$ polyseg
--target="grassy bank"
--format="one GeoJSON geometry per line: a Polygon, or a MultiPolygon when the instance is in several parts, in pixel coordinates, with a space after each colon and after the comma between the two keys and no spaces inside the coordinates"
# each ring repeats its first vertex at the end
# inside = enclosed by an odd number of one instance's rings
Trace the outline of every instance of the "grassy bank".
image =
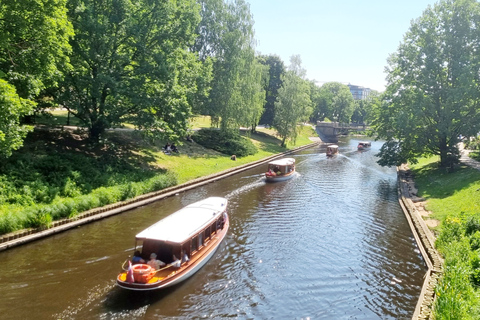
{"type": "Polygon", "coordinates": [[[438,169],[438,158],[433,157],[428,159],[422,159],[417,165],[411,166],[414,173],[419,195],[427,200],[426,209],[432,212],[431,218],[439,220],[440,224],[435,231],[437,238],[436,245],[438,250],[445,259],[444,274],[436,289],[437,298],[434,309],[435,319],[480,319],[480,293],[478,289],[480,284],[480,171],[464,166],[460,167],[453,173],[448,173],[443,169],[438,169]]]}
{"type": "Polygon", "coordinates": [[[254,134],[243,132],[260,150],[254,155],[245,157],[238,157],[236,161],[231,161],[230,156],[205,148],[194,142],[188,142],[178,145],[179,153],[168,155],[161,150],[167,141],[146,142],[133,130],[119,130],[108,132],[102,145],[89,145],[83,133],[58,130],[37,130],[28,137],[23,148],[17,152],[0,166],[0,234],[31,227],[48,227],[52,221],[68,217],[74,217],[81,212],[97,207],[129,199],[149,192],[156,191],[197,178],[215,173],[276,154],[295,147],[311,143],[308,137],[316,135],[310,127],[304,127],[295,145],[291,145],[286,149],[280,147],[280,141],[274,136],[274,132],[265,129],[254,134]]]}

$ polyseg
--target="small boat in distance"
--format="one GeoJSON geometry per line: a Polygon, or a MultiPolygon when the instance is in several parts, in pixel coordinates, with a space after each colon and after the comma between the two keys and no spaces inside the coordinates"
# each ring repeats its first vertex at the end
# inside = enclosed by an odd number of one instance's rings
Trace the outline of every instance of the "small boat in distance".
{"type": "Polygon", "coordinates": [[[332,157],[338,154],[338,145],[330,145],[328,146],[327,147],[326,156],[328,157],[332,157]]]}
{"type": "Polygon", "coordinates": [[[295,171],[295,158],[284,158],[282,159],[276,160],[268,163],[267,173],[265,173],[266,181],[269,182],[273,182],[282,181],[290,179],[294,175],[295,171]]]}
{"type": "Polygon", "coordinates": [[[357,149],[360,150],[365,150],[371,148],[371,142],[367,141],[360,141],[358,144],[357,149]]]}
{"type": "Polygon", "coordinates": [[[219,197],[210,197],[187,206],[159,221],[136,235],[134,257],[142,261],[134,265],[128,258],[124,263],[121,271],[117,277],[116,282],[119,287],[130,290],[141,291],[149,291],[169,287],[184,281],[200,269],[213,255],[226,235],[229,227],[229,221],[227,213],[227,199],[219,197]]]}

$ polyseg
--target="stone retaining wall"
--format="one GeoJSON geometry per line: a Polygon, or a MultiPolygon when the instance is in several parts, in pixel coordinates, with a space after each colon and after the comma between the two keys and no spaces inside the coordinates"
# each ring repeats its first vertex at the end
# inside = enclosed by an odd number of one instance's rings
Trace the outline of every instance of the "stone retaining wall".
{"type": "Polygon", "coordinates": [[[133,209],[188,190],[219,180],[249,169],[277,158],[299,151],[316,146],[322,142],[315,142],[310,144],[262,159],[257,161],[233,168],[214,174],[187,182],[183,184],[147,194],[125,201],[89,210],[78,215],[73,218],[54,221],[49,229],[41,228],[33,229],[33,228],[21,230],[0,236],[0,251],[4,250],[42,238],[48,236],[85,224],[133,209]]]}
{"type": "Polygon", "coordinates": [[[397,168],[398,184],[398,192],[399,202],[406,217],[421,253],[427,266],[427,270],[419,299],[412,319],[416,320],[433,319],[432,309],[435,298],[435,288],[442,273],[443,260],[434,247],[435,239],[432,233],[426,224],[414,203],[423,199],[417,197],[413,179],[408,168],[404,165],[397,168]]]}

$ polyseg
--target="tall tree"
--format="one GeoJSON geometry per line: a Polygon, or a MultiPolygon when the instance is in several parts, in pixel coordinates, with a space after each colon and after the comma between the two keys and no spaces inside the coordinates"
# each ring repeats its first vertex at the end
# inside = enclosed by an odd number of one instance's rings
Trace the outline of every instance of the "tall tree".
{"type": "Polygon", "coordinates": [[[145,134],[176,139],[184,135],[188,125],[188,119],[191,113],[191,105],[198,91],[198,85],[209,72],[199,60],[198,56],[188,50],[196,36],[193,32],[200,20],[199,7],[194,0],[138,0],[72,0],[68,2],[70,18],[76,33],[72,46],[74,50],[71,59],[74,70],[68,74],[62,86],[59,101],[88,127],[91,137],[97,141],[106,128],[119,125],[123,122],[132,123],[145,134]]]}
{"type": "Polygon", "coordinates": [[[317,82],[313,80],[309,82],[310,86],[310,98],[312,102],[313,107],[313,111],[310,117],[310,121],[314,123],[318,121],[323,121],[327,116],[328,109],[327,106],[327,100],[329,100],[324,94],[322,97],[322,92],[320,87],[315,83],[317,82]]]}
{"type": "Polygon", "coordinates": [[[282,146],[286,146],[287,139],[295,140],[298,134],[298,124],[302,121],[307,120],[312,111],[310,96],[310,89],[309,82],[305,78],[306,72],[301,66],[301,59],[299,55],[295,55],[290,58],[289,69],[282,80],[283,84],[279,91],[278,99],[275,103],[275,113],[274,126],[278,132],[282,140],[282,146]]]}
{"type": "Polygon", "coordinates": [[[255,76],[251,77],[249,73],[253,72],[255,75],[258,67],[255,61],[254,50],[255,45],[253,27],[253,21],[248,4],[243,0],[237,0],[225,3],[221,0],[200,0],[202,11],[202,21],[197,31],[201,35],[197,39],[193,48],[202,57],[213,57],[213,74],[212,87],[208,101],[204,106],[203,113],[212,117],[213,122],[220,126],[224,130],[236,128],[246,123],[250,124],[251,108],[250,102],[255,99],[252,95],[256,95],[258,91],[247,89],[250,85],[257,86],[261,84],[261,78],[255,76]],[[257,80],[256,84],[248,83],[257,80]]]}
{"type": "Polygon", "coordinates": [[[379,104],[380,95],[379,91],[371,90],[369,94],[365,99],[357,100],[355,102],[355,108],[352,116],[351,121],[358,124],[365,124],[369,122],[372,116],[372,111],[375,105],[379,104]]]}
{"type": "Polygon", "coordinates": [[[348,123],[350,122],[355,106],[354,100],[349,88],[345,85],[337,82],[329,82],[322,85],[320,89],[320,107],[326,109],[326,113],[328,118],[333,121],[348,123]]]}
{"type": "Polygon", "coordinates": [[[42,90],[49,86],[55,85],[62,77],[60,70],[68,68],[68,55],[70,51],[69,38],[73,35],[72,27],[67,18],[65,0],[23,0],[21,1],[3,1],[0,5],[0,79],[4,79],[0,85],[0,145],[0,154],[8,156],[14,150],[21,146],[24,138],[31,127],[20,124],[20,119],[26,115],[30,114],[35,106],[34,100],[42,90]]]}
{"type": "Polygon", "coordinates": [[[388,84],[382,105],[376,110],[374,125],[377,132],[386,142],[381,149],[379,163],[386,165],[396,165],[409,161],[415,162],[418,156],[427,155],[440,155],[441,166],[448,167],[457,162],[459,155],[457,147],[458,138],[460,134],[467,136],[475,134],[480,130],[480,75],[478,71],[480,67],[480,6],[478,2],[473,0],[443,0],[425,10],[422,16],[412,23],[396,53],[390,56],[387,71],[388,84]]]}
{"type": "Polygon", "coordinates": [[[275,55],[269,55],[267,56],[260,56],[259,61],[263,64],[269,67],[268,72],[269,77],[267,82],[265,83],[266,87],[266,101],[264,107],[264,111],[259,122],[261,124],[269,125],[273,125],[275,113],[274,112],[274,106],[278,96],[278,91],[282,85],[282,78],[285,74],[286,70],[283,60],[279,56],[275,55]]]}

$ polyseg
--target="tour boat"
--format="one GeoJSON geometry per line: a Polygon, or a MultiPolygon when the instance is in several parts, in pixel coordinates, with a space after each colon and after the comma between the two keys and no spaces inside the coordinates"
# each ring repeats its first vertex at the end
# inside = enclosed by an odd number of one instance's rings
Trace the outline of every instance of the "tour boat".
{"type": "Polygon", "coordinates": [[[227,233],[229,226],[229,221],[227,211],[227,199],[219,197],[210,197],[187,206],[159,221],[136,235],[134,252],[140,253],[139,259],[144,259],[141,263],[133,264],[129,258],[123,263],[122,270],[116,280],[117,285],[122,288],[130,290],[143,291],[155,290],[169,287],[184,281],[195,273],[212,257],[227,233]],[[156,255],[155,260],[160,260],[162,265],[156,269],[147,263],[150,257],[156,255]]]}
{"type": "Polygon", "coordinates": [[[360,141],[358,144],[357,149],[360,150],[365,150],[371,148],[371,142],[367,141],[360,141]]]}
{"type": "Polygon", "coordinates": [[[338,154],[338,145],[330,145],[328,146],[327,147],[326,156],[328,157],[332,157],[338,154]]]}
{"type": "Polygon", "coordinates": [[[270,182],[283,181],[292,178],[295,172],[295,159],[291,158],[285,158],[277,160],[268,163],[267,173],[265,173],[266,181],[270,182]]]}

